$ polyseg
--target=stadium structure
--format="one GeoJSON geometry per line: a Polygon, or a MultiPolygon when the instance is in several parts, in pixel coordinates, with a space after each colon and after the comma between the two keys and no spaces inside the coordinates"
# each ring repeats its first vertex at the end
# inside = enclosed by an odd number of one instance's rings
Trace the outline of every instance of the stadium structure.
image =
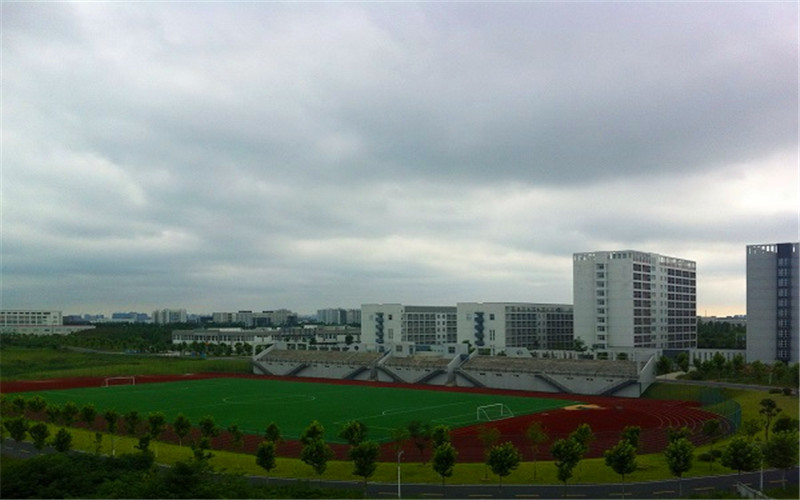
{"type": "Polygon", "coordinates": [[[584,359],[575,351],[532,351],[525,348],[508,349],[503,357],[482,355],[465,344],[423,345],[407,342],[384,345],[354,344],[350,345],[322,346],[304,342],[285,342],[279,341],[252,356],[253,373],[261,375],[419,384],[458,387],[465,387],[637,398],[655,381],[655,369],[658,351],[633,350],[618,354],[614,360],[584,359]]]}

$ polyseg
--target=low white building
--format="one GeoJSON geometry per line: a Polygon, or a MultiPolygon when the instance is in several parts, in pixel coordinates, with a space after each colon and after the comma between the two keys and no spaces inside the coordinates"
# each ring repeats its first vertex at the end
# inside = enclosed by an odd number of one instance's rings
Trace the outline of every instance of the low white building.
{"type": "Polygon", "coordinates": [[[37,335],[66,334],[94,328],[94,326],[86,325],[63,325],[63,315],[62,311],[49,310],[2,310],[0,313],[0,333],[32,334],[37,335]]]}

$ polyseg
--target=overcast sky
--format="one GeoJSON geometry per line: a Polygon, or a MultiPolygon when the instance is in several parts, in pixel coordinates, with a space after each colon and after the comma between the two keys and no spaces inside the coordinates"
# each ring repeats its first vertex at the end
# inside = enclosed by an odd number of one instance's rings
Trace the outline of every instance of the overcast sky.
{"type": "Polygon", "coordinates": [[[798,240],[798,7],[795,2],[501,3],[2,3],[2,308],[44,308],[79,314],[181,307],[195,313],[286,308],[302,313],[374,302],[453,306],[457,301],[514,301],[572,303],[572,253],[633,248],[697,261],[699,315],[745,313],[745,245],[798,240]]]}

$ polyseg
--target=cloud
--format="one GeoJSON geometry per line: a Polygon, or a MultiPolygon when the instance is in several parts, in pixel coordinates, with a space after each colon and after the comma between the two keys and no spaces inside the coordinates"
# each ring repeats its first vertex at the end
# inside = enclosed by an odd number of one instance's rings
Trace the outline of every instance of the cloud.
{"type": "Polygon", "coordinates": [[[178,306],[200,311],[289,307],[305,312],[333,305],[353,307],[363,302],[454,303],[459,300],[523,300],[571,302],[571,255],[580,251],[632,248],[698,260],[700,306],[743,312],[743,260],[746,243],[798,240],[797,18],[791,4],[664,3],[357,4],[3,4],[3,307],[52,307],[76,312],[178,306]]]}

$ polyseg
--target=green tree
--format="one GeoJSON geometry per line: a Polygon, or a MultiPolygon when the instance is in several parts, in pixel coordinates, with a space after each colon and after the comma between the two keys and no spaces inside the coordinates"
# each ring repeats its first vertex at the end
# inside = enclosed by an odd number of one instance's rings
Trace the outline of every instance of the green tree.
{"type": "Polygon", "coordinates": [[[681,352],[677,355],[676,362],[677,366],[678,364],[679,369],[685,373],[689,371],[690,364],[688,354],[685,352],[681,352]]]}
{"type": "Polygon", "coordinates": [[[49,428],[44,422],[39,422],[34,424],[30,427],[28,431],[33,441],[34,447],[38,450],[42,450],[46,444],[46,442],[50,434],[49,428]]]}
{"type": "Polygon", "coordinates": [[[24,415],[20,415],[6,420],[2,423],[8,431],[11,438],[18,442],[24,441],[30,425],[28,420],[24,415]]]}
{"type": "Polygon", "coordinates": [[[220,430],[216,424],[214,417],[210,415],[207,415],[200,419],[198,425],[200,432],[201,436],[206,438],[210,440],[220,434],[220,430]]]}
{"type": "Polygon", "coordinates": [[[722,434],[721,422],[717,419],[705,420],[702,427],[702,434],[709,439],[710,445],[709,462],[710,470],[713,470],[713,464],[716,459],[714,452],[714,446],[717,440],[722,434]]]}
{"type": "Polygon", "coordinates": [[[183,414],[184,413],[179,413],[176,417],[172,424],[173,430],[179,439],[179,447],[182,447],[182,440],[190,433],[192,426],[190,419],[183,414]]]}
{"type": "Polygon", "coordinates": [[[418,420],[409,422],[407,428],[410,438],[419,451],[421,459],[424,463],[427,461],[424,453],[431,440],[431,434],[432,432],[430,424],[422,422],[418,420]]]}
{"type": "Polygon", "coordinates": [[[46,421],[54,425],[59,423],[61,418],[61,406],[54,404],[49,404],[45,410],[46,417],[46,421]]]}
{"type": "Polygon", "coordinates": [[[690,441],[684,437],[670,441],[664,452],[666,461],[671,473],[679,479],[679,496],[682,496],[682,475],[690,470],[692,466],[694,447],[690,441]]]}
{"type": "Polygon", "coordinates": [[[764,417],[765,427],[765,442],[769,442],[769,431],[772,419],[778,415],[782,410],[778,408],[776,402],[770,398],[764,398],[760,403],[761,408],[759,409],[759,413],[764,417]]]}
{"type": "Polygon", "coordinates": [[[759,467],[762,459],[762,455],[760,447],[755,443],[742,436],[734,436],[730,441],[723,453],[721,459],[722,466],[737,470],[740,475],[742,471],[752,471],[759,467]]]}
{"type": "Polygon", "coordinates": [[[446,443],[451,443],[450,429],[448,425],[441,424],[433,427],[431,435],[432,439],[433,447],[436,448],[446,443]]]}
{"type": "Polygon", "coordinates": [[[554,442],[551,448],[551,453],[555,461],[554,463],[557,469],[557,478],[564,483],[565,494],[566,492],[567,481],[572,477],[573,471],[580,461],[584,452],[584,447],[577,441],[574,438],[570,437],[566,439],[560,439],[554,442]]]}
{"type": "Polygon", "coordinates": [[[47,404],[45,400],[39,395],[34,395],[31,399],[27,401],[27,407],[28,411],[35,415],[37,415],[46,410],[47,404]]]}
{"type": "Polygon", "coordinates": [[[624,498],[625,494],[624,487],[625,475],[635,472],[637,466],[636,459],[636,449],[629,441],[622,439],[613,447],[604,452],[605,464],[621,476],[622,482],[622,497],[624,498]]]}
{"type": "Polygon", "coordinates": [[[53,447],[60,453],[67,453],[72,447],[72,442],[73,438],[71,433],[64,428],[60,428],[55,435],[52,442],[53,447]]]}
{"type": "Polygon", "coordinates": [[[319,440],[323,440],[324,436],[324,428],[321,423],[317,420],[313,420],[306,428],[303,432],[300,437],[300,443],[305,444],[319,440]]]}
{"type": "Polygon", "coordinates": [[[656,364],[656,371],[657,375],[661,375],[669,373],[672,371],[672,360],[665,355],[661,355],[656,364]]]}
{"type": "Polygon", "coordinates": [[[276,451],[276,445],[274,441],[263,441],[258,446],[256,454],[256,463],[268,473],[275,468],[277,464],[276,459],[277,456],[276,451]]]}
{"type": "Polygon", "coordinates": [[[760,419],[756,418],[752,418],[743,421],[739,431],[746,436],[750,441],[763,427],[763,423],[760,419]]]}
{"type": "Polygon", "coordinates": [[[670,443],[684,438],[688,440],[692,434],[691,430],[688,427],[684,426],[679,428],[675,427],[668,427],[666,430],[668,441],[670,443]]]}
{"type": "Polygon", "coordinates": [[[378,443],[371,441],[362,441],[352,447],[349,452],[349,456],[354,465],[354,474],[364,478],[364,487],[366,492],[367,481],[374,473],[377,467],[377,462],[380,451],[378,443]]]}
{"type": "Polygon", "coordinates": [[[446,478],[451,477],[454,471],[458,453],[449,441],[442,443],[434,448],[434,451],[432,461],[433,470],[442,477],[442,486],[444,487],[446,478]]]}
{"type": "Polygon", "coordinates": [[[494,474],[499,477],[499,485],[502,489],[502,479],[507,476],[518,467],[521,460],[520,454],[517,448],[510,442],[505,442],[501,444],[493,446],[489,451],[487,460],[487,464],[494,474]]]}
{"type": "Polygon", "coordinates": [[[243,440],[244,434],[237,424],[233,424],[226,428],[231,437],[231,442],[233,446],[237,448],[241,448],[243,444],[243,440]]]}
{"type": "Polygon", "coordinates": [[[22,396],[17,395],[11,399],[11,406],[16,416],[24,416],[26,407],[27,407],[27,403],[26,399],[22,396]]]}
{"type": "Polygon", "coordinates": [[[346,423],[341,430],[338,436],[343,439],[352,447],[358,446],[360,444],[366,439],[367,432],[367,428],[365,424],[358,420],[353,420],[346,423]]]}
{"type": "Polygon", "coordinates": [[[69,401],[62,406],[61,413],[61,420],[64,425],[68,427],[74,423],[77,418],[80,411],[77,405],[73,402],[69,401]]]}
{"type": "Polygon", "coordinates": [[[141,422],[141,417],[137,410],[131,410],[124,415],[123,418],[126,428],[126,434],[134,436],[138,435],[138,429],[141,422]]]}
{"type": "Polygon", "coordinates": [[[80,412],[80,420],[85,424],[87,429],[91,429],[94,425],[97,417],[97,411],[93,404],[88,403],[81,407],[80,412]]]}
{"type": "Polygon", "coordinates": [[[783,488],[786,489],[786,470],[794,466],[798,463],[798,432],[794,431],[783,431],[779,432],[773,432],[772,440],[765,442],[764,453],[765,461],[770,467],[782,469],[783,473],[783,488]]]}
{"type": "Polygon", "coordinates": [[[775,432],[792,431],[798,431],[800,426],[800,421],[797,419],[795,419],[786,414],[782,414],[777,417],[772,425],[772,429],[773,433],[775,432]]]}
{"type": "Polygon", "coordinates": [[[118,412],[114,409],[109,409],[104,412],[102,416],[106,423],[106,427],[107,431],[111,436],[111,441],[112,457],[115,456],[115,434],[117,429],[120,416],[118,412]]]}
{"type": "Polygon", "coordinates": [[[541,446],[549,440],[549,437],[545,429],[539,421],[534,421],[525,429],[525,437],[528,442],[531,449],[533,466],[533,479],[536,480],[536,463],[541,446]]]}
{"type": "Polygon", "coordinates": [[[271,422],[266,428],[264,437],[266,441],[271,442],[276,444],[276,445],[282,441],[282,437],[280,429],[275,422],[271,422]]]}
{"type": "Polygon", "coordinates": [[[329,445],[321,438],[307,440],[302,446],[300,456],[301,461],[311,466],[318,475],[323,474],[327,468],[327,462],[333,457],[333,453],[329,445]]]}
{"type": "Polygon", "coordinates": [[[488,472],[489,468],[488,463],[489,454],[492,448],[499,442],[501,435],[500,431],[495,427],[491,427],[484,425],[480,425],[477,430],[477,436],[483,446],[484,454],[486,461],[486,465],[484,469],[484,480],[488,480],[488,472]]]}
{"type": "MultiPolygon", "coordinates": [[[[147,432],[151,440],[158,440],[161,435],[166,429],[167,423],[165,415],[160,412],[152,412],[148,414],[147,423],[147,432]]],[[[158,457],[158,449],[156,445],[155,450],[155,456],[158,457]]]]}
{"type": "Polygon", "coordinates": [[[638,450],[640,445],[641,433],[641,427],[637,426],[625,426],[621,434],[621,439],[622,439],[630,443],[634,448],[634,450],[638,450]]]}
{"type": "Polygon", "coordinates": [[[583,456],[587,452],[588,452],[591,442],[594,441],[595,437],[591,428],[588,423],[582,423],[568,436],[575,440],[581,447],[583,456]]]}

